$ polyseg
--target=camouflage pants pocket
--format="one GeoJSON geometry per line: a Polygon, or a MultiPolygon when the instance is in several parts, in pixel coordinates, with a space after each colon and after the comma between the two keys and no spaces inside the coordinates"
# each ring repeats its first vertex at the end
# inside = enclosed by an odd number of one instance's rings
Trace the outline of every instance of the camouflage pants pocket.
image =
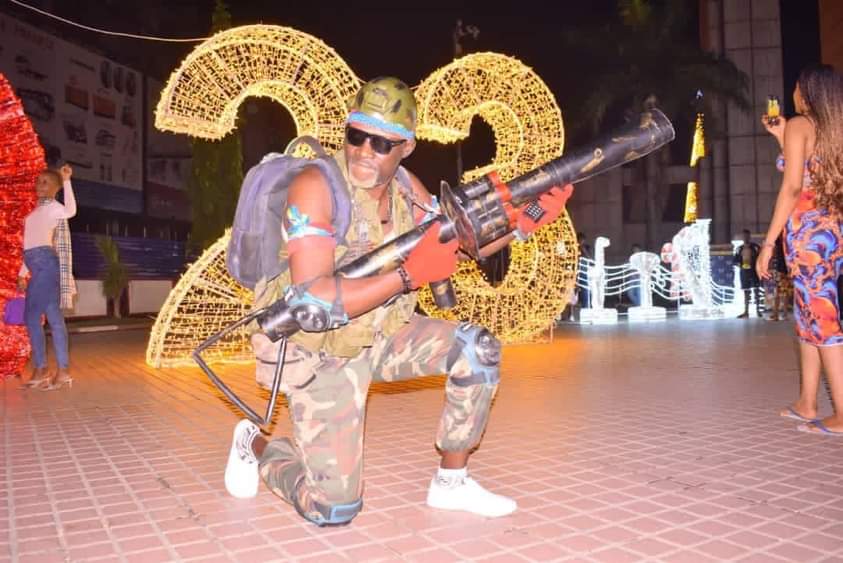
{"type": "MultiPolygon", "coordinates": [[[[288,342],[286,351],[280,390],[287,395],[292,391],[305,388],[312,383],[316,376],[316,368],[321,360],[317,354],[313,354],[292,342],[288,342]]],[[[265,389],[270,389],[272,384],[281,342],[273,342],[262,333],[257,333],[251,336],[251,343],[256,359],[256,383],[265,389]]]]}

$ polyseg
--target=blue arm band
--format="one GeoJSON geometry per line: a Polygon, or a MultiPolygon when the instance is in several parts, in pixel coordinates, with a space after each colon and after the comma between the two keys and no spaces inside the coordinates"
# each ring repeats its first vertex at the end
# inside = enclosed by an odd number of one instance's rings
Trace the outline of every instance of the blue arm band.
{"type": "Polygon", "coordinates": [[[300,212],[296,205],[292,205],[287,208],[286,217],[290,227],[287,230],[288,240],[298,239],[308,236],[333,237],[333,233],[326,229],[311,224],[311,220],[309,216],[300,212]]]}

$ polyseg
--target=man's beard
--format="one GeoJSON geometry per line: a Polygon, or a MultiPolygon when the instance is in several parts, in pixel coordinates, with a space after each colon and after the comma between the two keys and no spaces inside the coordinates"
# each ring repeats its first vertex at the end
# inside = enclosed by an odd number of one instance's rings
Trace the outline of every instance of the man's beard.
{"type": "Polygon", "coordinates": [[[377,186],[386,184],[393,174],[384,175],[379,167],[362,164],[358,161],[349,160],[347,164],[347,168],[349,180],[352,186],[356,188],[367,189],[371,189],[377,186]],[[358,173],[361,167],[365,172],[362,177],[355,175],[355,163],[358,167],[358,173]]]}

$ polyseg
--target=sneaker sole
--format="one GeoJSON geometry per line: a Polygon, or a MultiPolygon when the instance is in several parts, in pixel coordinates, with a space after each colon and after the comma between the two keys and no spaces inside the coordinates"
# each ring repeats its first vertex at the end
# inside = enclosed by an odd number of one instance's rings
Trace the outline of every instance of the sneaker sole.
{"type": "Polygon", "coordinates": [[[442,510],[458,511],[465,512],[485,517],[494,518],[505,516],[514,513],[517,509],[517,504],[514,504],[510,510],[495,512],[491,513],[487,512],[481,512],[460,506],[456,506],[445,504],[440,504],[435,500],[431,499],[429,494],[426,500],[426,505],[431,508],[442,510]]]}
{"type": "Polygon", "coordinates": [[[442,505],[437,505],[428,501],[427,504],[428,507],[440,510],[461,511],[488,518],[494,518],[506,516],[514,513],[517,509],[517,505],[511,509],[506,511],[493,513],[476,511],[468,508],[442,505]]]}

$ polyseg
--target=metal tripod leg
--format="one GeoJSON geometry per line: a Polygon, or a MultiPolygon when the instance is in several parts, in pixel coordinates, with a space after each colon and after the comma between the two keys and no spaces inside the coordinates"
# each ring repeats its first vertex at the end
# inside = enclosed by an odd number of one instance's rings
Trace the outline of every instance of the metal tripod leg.
{"type": "Polygon", "coordinates": [[[265,311],[265,309],[259,309],[210,337],[199,345],[192,354],[192,357],[213,383],[227,398],[251,420],[260,426],[266,426],[270,422],[276,403],[284,367],[287,344],[287,338],[281,338],[272,384],[270,391],[270,396],[265,415],[261,417],[238,396],[221,380],[201,357],[202,352],[219,341],[225,336],[253,320],[265,311]]]}

